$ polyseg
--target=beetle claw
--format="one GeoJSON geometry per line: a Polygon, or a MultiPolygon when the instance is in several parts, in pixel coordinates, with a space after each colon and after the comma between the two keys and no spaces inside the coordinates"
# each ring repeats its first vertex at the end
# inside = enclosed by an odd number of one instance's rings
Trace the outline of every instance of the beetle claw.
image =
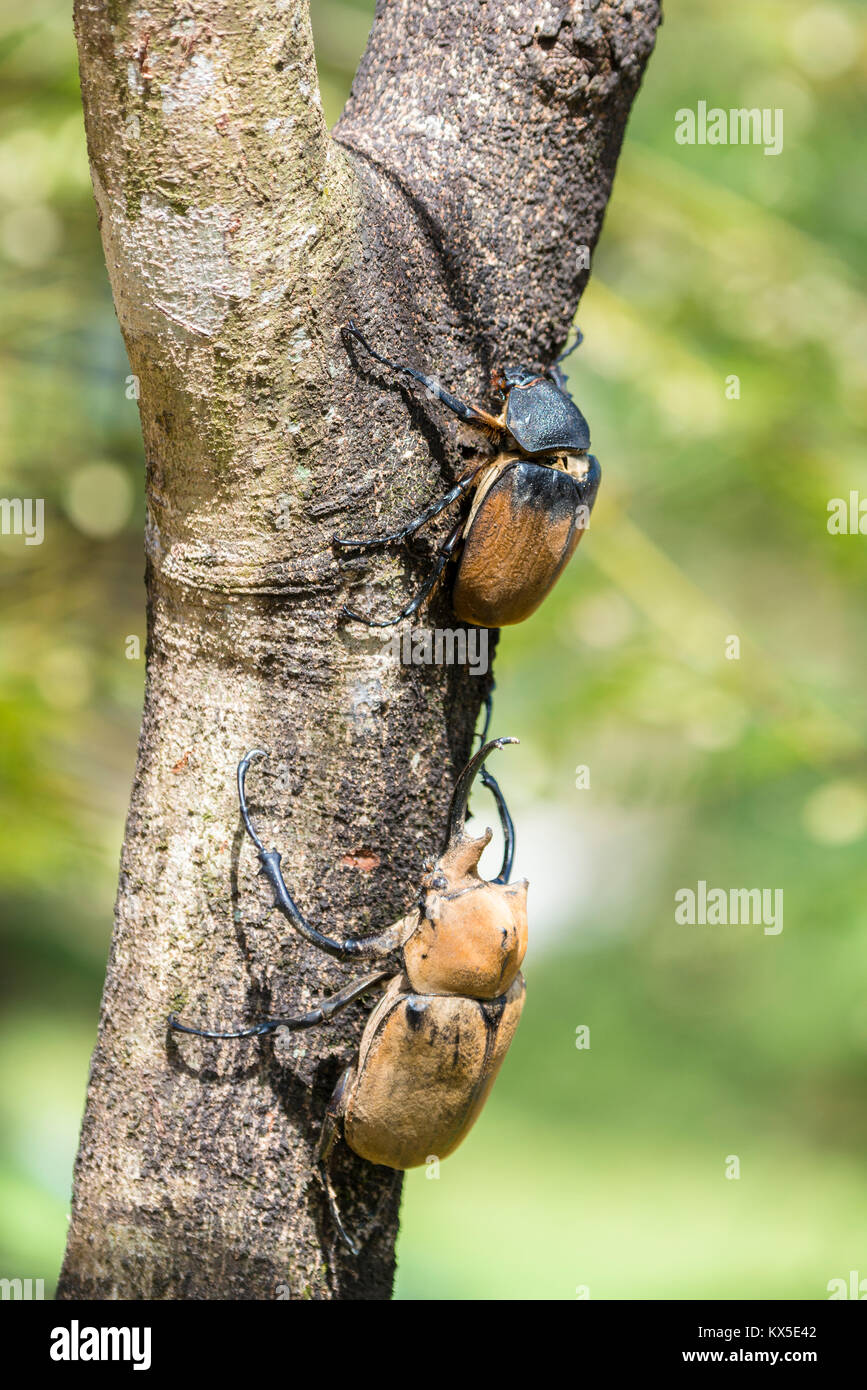
{"type": "Polygon", "coordinates": [[[344,604],[341,609],[341,614],[348,619],[360,622],[367,625],[372,625],[369,619],[353,610],[347,605],[344,604]]]}
{"type": "Polygon", "coordinates": [[[384,620],[378,620],[366,617],[349,608],[347,605],[343,605],[341,611],[344,616],[349,619],[363,624],[368,627],[377,628],[383,628],[396,625],[407,615],[403,613],[398,614],[395,618],[384,620]]]}

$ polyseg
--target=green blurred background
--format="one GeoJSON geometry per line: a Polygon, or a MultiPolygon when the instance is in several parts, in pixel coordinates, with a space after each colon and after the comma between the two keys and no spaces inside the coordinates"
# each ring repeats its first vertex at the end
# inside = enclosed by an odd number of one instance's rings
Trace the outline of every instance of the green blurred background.
{"type": "MultiPolygon", "coordinates": [[[[828,535],[827,501],[867,487],[863,445],[867,350],[857,132],[867,51],[864,6],[779,0],[666,0],[666,21],[635,109],[580,321],[587,340],[569,370],[605,472],[591,532],[563,581],[529,624],[504,632],[497,661],[497,730],[521,734],[522,752],[499,769],[519,827],[518,871],[532,878],[528,998],[521,1029],[482,1122],[434,1181],[418,1170],[406,1182],[397,1292],[402,1298],[825,1298],[829,1279],[867,1274],[867,992],[866,537],[828,535]],[[784,108],[785,152],[770,158],[756,147],[677,146],[674,111],[698,104],[784,108]],[[712,886],[783,888],[784,930],[676,925],[673,893],[702,879],[712,886]],[[740,638],[740,660],[725,659],[729,636],[740,638]],[[728,1156],[739,1157],[741,1178],[726,1179],[728,1156]],[[576,788],[577,767],[589,766],[590,788],[576,788]],[[590,1049],[575,1048],[580,1026],[590,1027],[590,1049]]],[[[142,696],[144,635],[142,445],[91,203],[69,7],[60,0],[36,0],[0,20],[0,495],[46,498],[45,544],[0,535],[4,613],[0,639],[2,954],[0,1041],[0,1275],[55,1279],[63,1249],[71,1171],[96,1021],[142,696]]],[[[373,0],[312,0],[325,106],[336,120],[369,28],[373,0]]]]}

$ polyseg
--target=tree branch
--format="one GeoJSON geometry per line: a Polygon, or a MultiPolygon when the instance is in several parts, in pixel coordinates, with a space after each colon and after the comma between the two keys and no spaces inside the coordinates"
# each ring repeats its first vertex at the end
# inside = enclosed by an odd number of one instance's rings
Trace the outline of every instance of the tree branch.
{"type": "Polygon", "coordinates": [[[660,14],[659,0],[543,1],[529,5],[463,0],[380,0],[369,45],[334,137],[385,171],[415,204],[450,270],[450,289],[471,337],[484,338],[484,355],[549,363],[562,343],[588,275],[585,253],[596,245],[628,115],[653,45],[660,14]]]}
{"type": "MultiPolygon", "coordinates": [[[[359,1260],[337,1245],[311,1162],[330,1089],[358,1043],[366,1011],[358,1002],[314,1033],[232,1044],[165,1034],[169,1011],[211,1027],[307,1012],[359,972],[322,955],[270,911],[272,897],[240,822],[233,775],[239,756],[258,743],[272,755],[251,772],[248,791],[260,835],[283,852],[287,883],[308,918],[334,935],[373,935],[408,910],[426,860],[441,850],[454,774],[466,758],[485,685],[465,667],[400,666],[374,636],[339,621],[344,600],[392,612],[428,567],[394,558],[337,560],[330,538],[398,524],[452,485],[479,436],[446,420],[438,404],[382,375],[340,335],[351,314],[393,354],[421,363],[462,394],[484,396],[492,356],[545,358],[562,340],[584,277],[575,244],[596,239],[630,102],[652,42],[656,4],[600,3],[586,21],[544,3],[536,36],[508,1],[382,4],[337,142],[326,137],[319,108],[306,6],[299,0],[131,4],[77,2],[76,19],[90,160],[112,288],[139,394],[147,467],[148,667],[139,757],[121,866],[115,928],[77,1167],[61,1298],[231,1298],[388,1296],[401,1179],[343,1150],[334,1174],[347,1223],[364,1246],[359,1260]]],[[[455,627],[442,591],[423,620],[427,627],[455,627]]]]}

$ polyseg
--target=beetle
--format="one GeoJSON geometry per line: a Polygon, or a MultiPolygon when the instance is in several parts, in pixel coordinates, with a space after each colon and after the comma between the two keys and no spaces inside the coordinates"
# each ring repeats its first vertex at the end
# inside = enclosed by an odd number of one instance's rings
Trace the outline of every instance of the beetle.
{"type": "Polygon", "coordinates": [[[422,880],[416,905],[402,918],[376,936],[339,940],[321,933],[307,921],[286,886],[277,849],[266,850],[250,819],[244,783],[251,760],[266,755],[258,748],[245,755],[236,770],[241,814],[280,909],[305,940],[340,960],[392,960],[336,992],[307,1013],[291,1017],[269,1017],[244,1028],[215,1032],[181,1023],[174,1013],[167,1019],[172,1030],[213,1039],[239,1039],[266,1035],[280,1028],[299,1030],[319,1026],[376,985],[385,989],[368,1018],[355,1061],[341,1074],[325,1112],[315,1160],[335,1227],[350,1251],[359,1253],[342,1220],[328,1169],[332,1151],[341,1137],[355,1153],[372,1163],[402,1171],[448,1155],[460,1144],[479,1115],[514,1034],[523,1006],[525,989],[520,970],[527,944],[527,880],[510,884],[515,839],[513,824],[499,786],[483,764],[492,751],[519,740],[504,737],[486,741],[487,720],[481,746],[459,774],[451,802],[447,842],[443,853],[422,880]],[[469,791],[479,769],[496,800],[504,836],[504,856],[499,874],[490,882],[480,877],[477,864],[493,832],[474,838],[465,833],[469,791]]]}
{"type": "Polygon", "coordinates": [[[571,398],[560,364],[584,339],[579,330],[574,343],[542,374],[522,365],[493,373],[492,387],[503,403],[498,416],[463,402],[429,376],[377,353],[352,320],[344,328],[376,362],[423,385],[461,420],[484,430],[497,444],[497,453],[474,462],[447,494],[397,531],[374,537],[332,540],[342,551],[360,551],[406,541],[449,506],[472,493],[472,503],[439,550],[432,569],[417,595],[393,618],[376,620],[344,606],[344,615],[373,627],[392,626],[415,613],[435,586],[452,557],[458,561],[450,600],[458,620],[481,627],[498,627],[521,622],[537,608],[561,574],[587,526],[602,474],[597,458],[589,453],[590,433],[586,419],[571,398]]]}

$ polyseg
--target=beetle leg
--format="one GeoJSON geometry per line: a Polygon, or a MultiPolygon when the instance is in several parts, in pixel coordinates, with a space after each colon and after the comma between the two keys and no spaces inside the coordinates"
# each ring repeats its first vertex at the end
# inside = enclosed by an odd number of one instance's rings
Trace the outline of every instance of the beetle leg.
{"type": "MultiPolygon", "coordinates": [[[[513,866],[515,843],[515,835],[514,824],[499,785],[484,763],[481,768],[481,781],[492,793],[496,802],[504,839],[504,856],[499,874],[492,882],[500,884],[508,884],[513,866]]],[[[492,716],[493,686],[485,698],[485,720],[480,736],[480,746],[485,746],[492,716]]]]}
{"type": "Polygon", "coordinates": [[[547,375],[561,391],[568,395],[569,394],[568,381],[562,369],[556,363],[549,368],[547,375]]]}
{"type": "Polygon", "coordinates": [[[331,1018],[375,985],[393,976],[393,970],[375,972],[350,984],[326,999],[314,1009],[303,1015],[268,1018],[245,1029],[226,1031],[203,1030],[182,1024],[175,1013],[168,1016],[169,1027],[176,1031],[214,1039],[241,1039],[264,1035],[282,1027],[295,1031],[317,1026],[331,1018]]]}
{"type": "Polygon", "coordinates": [[[281,871],[281,855],[277,849],[266,850],[251,821],[245,795],[245,780],[250,761],[254,758],[266,756],[264,750],[254,749],[239,762],[237,774],[240,808],[246,831],[256,847],[263,872],[273,887],[275,894],[275,905],[305,939],[327,953],[340,959],[377,959],[386,956],[399,945],[400,922],[395,924],[376,936],[362,939],[348,938],[342,941],[326,936],[308,923],[289,892],[281,871]]]}
{"type": "Polygon", "coordinates": [[[329,1162],[334,1146],[341,1136],[342,1121],[346,1106],[347,1094],[355,1075],[354,1067],[350,1066],[341,1075],[330,1098],[323,1120],[316,1155],[316,1163],[326,1196],[331,1216],[339,1235],[352,1254],[357,1255],[360,1251],[348,1234],[343,1224],[330,1177],[329,1162]]]}
{"type": "Polygon", "coordinates": [[[345,605],[342,610],[345,616],[368,626],[381,628],[396,625],[416,612],[434,588],[461,539],[466,521],[462,517],[438,553],[436,564],[416,595],[395,617],[387,620],[376,620],[364,617],[345,605]]]}
{"type": "Polygon", "coordinates": [[[504,428],[502,422],[483,410],[466,404],[446,390],[438,381],[405,364],[397,363],[375,351],[357,327],[353,320],[349,320],[345,330],[359,341],[371,357],[397,374],[407,375],[421,384],[462,420],[468,423],[485,426],[500,433],[504,428]]]}
{"type": "Polygon", "coordinates": [[[485,698],[485,718],[483,727],[479,736],[481,748],[487,741],[492,715],[493,691],[495,686],[493,681],[491,687],[485,698]]]}
{"type": "Polygon", "coordinates": [[[411,536],[427,523],[464,495],[472,485],[478,473],[487,460],[486,459],[458,481],[445,497],[431,505],[415,519],[396,531],[378,536],[356,539],[341,539],[335,535],[332,539],[334,543],[342,548],[359,550],[403,541],[411,536]]]}
{"type": "Polygon", "coordinates": [[[580,329],[576,328],[576,336],[573,343],[556,357],[552,365],[552,369],[557,366],[574,352],[583,342],[584,336],[580,329]]]}
{"type": "Polygon", "coordinates": [[[514,825],[502,792],[495,778],[483,767],[482,772],[482,782],[490,790],[496,801],[504,839],[504,853],[500,872],[491,882],[498,884],[508,884],[513,866],[515,846],[515,836],[514,825]]]}
{"type": "Polygon", "coordinates": [[[321,933],[308,922],[299,909],[290,894],[282,874],[281,865],[282,855],[275,849],[259,852],[262,871],[271,883],[275,893],[275,905],[305,939],[325,952],[340,959],[375,959],[389,954],[398,944],[396,939],[392,939],[392,928],[375,937],[361,939],[350,937],[341,941],[321,933]]]}
{"type": "Polygon", "coordinates": [[[576,329],[576,337],[574,342],[557,357],[548,369],[546,374],[560,390],[568,394],[568,383],[565,374],[559,365],[581,345],[584,336],[580,329],[576,329]]]}

